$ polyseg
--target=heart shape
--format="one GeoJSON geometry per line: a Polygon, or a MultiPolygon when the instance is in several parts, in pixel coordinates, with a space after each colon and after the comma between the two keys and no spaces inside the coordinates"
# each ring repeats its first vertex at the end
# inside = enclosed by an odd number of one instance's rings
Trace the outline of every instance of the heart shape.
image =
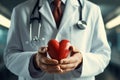
{"type": "Polygon", "coordinates": [[[71,46],[69,41],[65,39],[60,41],[59,43],[57,40],[53,39],[49,41],[48,44],[48,53],[51,58],[54,59],[60,60],[65,58],[69,55],[70,51],[70,46],[71,46]]]}

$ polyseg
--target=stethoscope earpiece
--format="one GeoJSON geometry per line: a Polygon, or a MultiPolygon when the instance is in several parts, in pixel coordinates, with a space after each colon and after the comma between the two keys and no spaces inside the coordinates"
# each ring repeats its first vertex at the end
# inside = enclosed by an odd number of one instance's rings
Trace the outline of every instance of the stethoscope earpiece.
{"type": "Polygon", "coordinates": [[[86,28],[87,24],[85,21],[80,21],[80,19],[77,23],[77,27],[82,30],[84,30],[86,28]]]}

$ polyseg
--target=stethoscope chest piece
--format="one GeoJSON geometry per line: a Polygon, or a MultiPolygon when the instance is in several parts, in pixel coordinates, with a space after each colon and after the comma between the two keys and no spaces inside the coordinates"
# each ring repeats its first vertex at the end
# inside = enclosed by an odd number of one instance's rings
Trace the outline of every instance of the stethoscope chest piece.
{"type": "Polygon", "coordinates": [[[86,28],[87,24],[85,21],[81,21],[79,20],[76,25],[77,25],[78,28],[82,30],[84,30],[86,28]]]}

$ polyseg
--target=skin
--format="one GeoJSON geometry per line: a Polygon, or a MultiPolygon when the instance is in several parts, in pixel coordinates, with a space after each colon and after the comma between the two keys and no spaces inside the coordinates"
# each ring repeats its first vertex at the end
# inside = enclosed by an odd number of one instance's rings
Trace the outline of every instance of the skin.
{"type": "Polygon", "coordinates": [[[82,59],[83,59],[82,55],[79,51],[79,49],[78,51],[75,47],[71,46],[71,53],[70,57],[63,59],[59,61],[54,59],[47,58],[47,47],[43,47],[39,48],[38,53],[37,52],[34,56],[34,62],[35,60],[34,64],[37,65],[35,67],[42,70],[43,71],[50,73],[55,73],[62,74],[73,70],[82,63],[82,59]]]}

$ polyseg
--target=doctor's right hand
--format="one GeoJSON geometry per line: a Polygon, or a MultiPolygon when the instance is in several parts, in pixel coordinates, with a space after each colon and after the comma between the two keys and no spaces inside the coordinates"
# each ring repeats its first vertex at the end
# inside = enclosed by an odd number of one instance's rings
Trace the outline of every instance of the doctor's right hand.
{"type": "Polygon", "coordinates": [[[47,58],[47,49],[48,51],[47,47],[41,47],[40,49],[39,47],[38,54],[37,52],[34,56],[34,64],[35,68],[39,70],[39,69],[46,72],[51,73],[61,73],[61,68],[60,70],[59,62],[57,60],[53,59],[47,58]]]}

